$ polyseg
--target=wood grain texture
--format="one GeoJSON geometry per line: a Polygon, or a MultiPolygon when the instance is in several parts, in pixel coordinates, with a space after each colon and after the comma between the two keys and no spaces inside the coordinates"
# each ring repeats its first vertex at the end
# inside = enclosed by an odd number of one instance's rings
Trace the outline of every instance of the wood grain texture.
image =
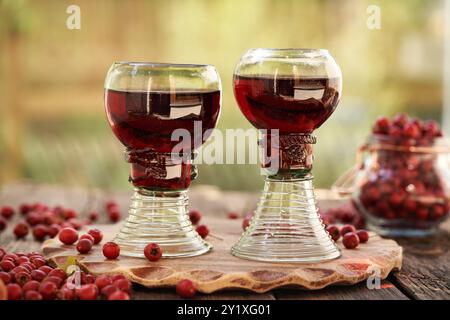
{"type": "Polygon", "coordinates": [[[393,282],[405,293],[412,298],[417,299],[435,299],[446,300],[450,299],[450,235],[447,230],[448,223],[447,222],[437,236],[431,238],[417,239],[399,239],[398,241],[404,246],[405,250],[404,268],[399,272],[393,273],[393,282]]]}
{"type": "MultiPolygon", "coordinates": [[[[196,283],[198,291],[205,293],[210,293],[225,289],[229,290],[238,289],[261,293],[267,292],[276,288],[289,287],[316,290],[335,284],[354,284],[364,280],[374,273],[374,268],[380,270],[380,277],[384,280],[393,269],[400,269],[402,260],[402,249],[395,241],[383,239],[373,233],[368,243],[361,245],[355,250],[342,250],[342,257],[329,262],[312,264],[266,263],[240,259],[230,255],[230,248],[238,239],[241,233],[241,222],[237,220],[230,220],[208,217],[204,221],[210,228],[212,236],[208,239],[214,246],[214,250],[210,253],[198,257],[178,259],[163,259],[155,263],[149,262],[145,259],[125,257],[112,261],[105,260],[101,252],[101,246],[97,246],[87,255],[79,256],[73,246],[64,246],[56,238],[44,242],[43,251],[46,256],[57,265],[64,264],[69,256],[76,256],[81,267],[96,275],[108,273],[123,273],[133,281],[149,288],[174,287],[181,279],[190,279],[196,283]]],[[[104,231],[105,241],[111,240],[119,229],[120,225],[96,226],[104,231]]]]}

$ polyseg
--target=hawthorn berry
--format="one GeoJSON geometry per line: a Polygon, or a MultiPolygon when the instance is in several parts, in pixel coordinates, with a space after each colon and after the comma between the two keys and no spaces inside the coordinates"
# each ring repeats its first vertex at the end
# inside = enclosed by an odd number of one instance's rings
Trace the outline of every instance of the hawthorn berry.
{"type": "Polygon", "coordinates": [[[108,242],[104,244],[102,250],[104,256],[108,259],[116,259],[120,254],[120,246],[113,242],[108,242]]]}
{"type": "Polygon", "coordinates": [[[196,228],[197,233],[203,238],[206,238],[208,236],[209,232],[209,230],[207,226],[205,225],[201,225],[196,228]]]}
{"type": "Polygon", "coordinates": [[[14,283],[10,283],[6,285],[6,287],[8,295],[8,300],[20,300],[22,297],[22,289],[18,284],[14,283]]]}
{"type": "Polygon", "coordinates": [[[108,295],[107,299],[110,300],[130,300],[130,295],[125,292],[118,290],[108,295]]]}
{"type": "Polygon", "coordinates": [[[235,212],[229,212],[228,215],[228,219],[230,219],[234,220],[239,218],[239,214],[235,212]]]}
{"type": "Polygon", "coordinates": [[[76,293],[79,299],[82,300],[96,300],[98,295],[98,290],[96,286],[92,284],[84,284],[86,285],[82,285],[78,290],[77,288],[76,293]]]}
{"type": "Polygon", "coordinates": [[[19,222],[15,227],[13,231],[17,239],[22,239],[26,237],[29,232],[29,228],[28,228],[27,224],[23,223],[24,222],[19,222]]]}
{"type": "Polygon", "coordinates": [[[46,281],[42,282],[39,288],[39,292],[42,296],[44,300],[53,300],[56,296],[57,289],[57,285],[54,283],[50,281],[46,281]]]}
{"type": "Polygon", "coordinates": [[[339,228],[335,225],[329,225],[326,229],[326,230],[330,235],[332,239],[332,240],[337,241],[340,237],[341,236],[339,228]]]}
{"type": "Polygon", "coordinates": [[[71,245],[77,241],[78,239],[78,232],[73,228],[64,228],[60,231],[59,236],[59,240],[63,243],[67,245],[71,245]]]}
{"type": "Polygon", "coordinates": [[[108,275],[102,275],[98,277],[97,277],[95,281],[95,285],[97,286],[100,291],[105,287],[113,284],[111,277],[108,275]]]}
{"type": "Polygon", "coordinates": [[[79,239],[79,240],[86,239],[92,242],[92,244],[94,244],[94,240],[95,241],[93,236],[89,234],[84,234],[80,236],[79,239]]]}
{"type": "Polygon", "coordinates": [[[43,300],[43,298],[41,294],[38,291],[34,290],[30,290],[25,292],[24,297],[25,300],[43,300]]]}
{"type": "Polygon", "coordinates": [[[35,240],[39,241],[43,241],[47,235],[47,230],[48,230],[46,226],[42,224],[38,224],[32,228],[32,233],[34,237],[35,240]]]}
{"type": "Polygon", "coordinates": [[[14,215],[14,210],[13,208],[8,206],[5,206],[0,209],[0,215],[4,218],[8,220],[14,215]]]}
{"type": "Polygon", "coordinates": [[[103,233],[100,230],[96,229],[92,229],[88,231],[88,234],[92,236],[94,240],[94,244],[98,244],[102,241],[103,237],[103,233]]]}
{"type": "Polygon", "coordinates": [[[369,238],[369,233],[365,230],[358,230],[356,233],[359,239],[360,244],[361,243],[364,243],[368,242],[369,238]]]}
{"type": "Polygon", "coordinates": [[[51,224],[47,229],[47,235],[51,238],[53,238],[57,236],[61,229],[61,226],[57,224],[51,224]]]}
{"type": "Polygon", "coordinates": [[[176,285],[176,291],[178,295],[184,298],[192,298],[196,293],[196,287],[194,283],[190,280],[186,279],[182,280],[176,285]]]}
{"type": "Polygon", "coordinates": [[[348,225],[344,225],[341,229],[340,234],[341,232],[341,236],[343,236],[347,233],[351,232],[355,232],[356,230],[356,228],[352,225],[346,224],[348,225]]]}
{"type": "Polygon", "coordinates": [[[79,240],[76,246],[77,251],[82,254],[86,254],[87,253],[91,250],[94,242],[88,239],[84,238],[79,240]]]}
{"type": "Polygon", "coordinates": [[[201,213],[199,211],[195,210],[190,210],[189,213],[189,218],[192,224],[196,225],[200,220],[201,218],[201,213]]]}
{"type": "Polygon", "coordinates": [[[162,256],[162,250],[158,244],[154,243],[149,243],[144,249],[144,254],[147,259],[152,262],[160,260],[160,259],[162,256]]]}
{"type": "Polygon", "coordinates": [[[352,249],[356,248],[359,244],[359,239],[358,235],[354,232],[349,232],[343,235],[343,245],[348,249],[352,249]]]}
{"type": "Polygon", "coordinates": [[[31,290],[34,291],[38,291],[40,286],[40,284],[39,282],[35,280],[30,280],[32,281],[29,281],[22,286],[22,290],[24,293],[31,290]]]}
{"type": "Polygon", "coordinates": [[[249,216],[248,216],[244,218],[242,223],[242,227],[244,231],[247,229],[250,224],[251,217],[249,216]]]}

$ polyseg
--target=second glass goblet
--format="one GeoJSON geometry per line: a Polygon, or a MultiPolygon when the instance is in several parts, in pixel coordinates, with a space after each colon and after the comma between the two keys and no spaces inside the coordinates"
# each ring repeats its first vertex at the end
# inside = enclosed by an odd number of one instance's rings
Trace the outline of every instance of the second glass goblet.
{"type": "Polygon", "coordinates": [[[313,156],[312,147],[316,139],[311,133],[325,122],[337,107],[341,94],[342,78],[340,69],[328,51],[311,49],[251,49],[243,56],[235,70],[234,81],[234,92],[241,111],[254,126],[262,131],[260,146],[262,154],[262,166],[267,172],[264,190],[254,216],[249,226],[240,239],[232,248],[232,253],[236,256],[247,259],[280,262],[317,262],[333,259],[341,256],[339,250],[326,231],[318,213],[315,199],[311,173],[313,156]]]}
{"type": "Polygon", "coordinates": [[[219,76],[214,66],[207,65],[168,64],[132,62],[117,62],[112,65],[107,75],[105,83],[105,106],[108,120],[115,135],[126,148],[126,159],[131,165],[130,180],[135,188],[131,201],[128,217],[115,240],[121,247],[122,255],[144,257],[143,251],[146,245],[153,242],[159,244],[163,250],[163,257],[183,257],[199,255],[208,252],[212,246],[203,240],[194,229],[187,214],[188,199],[187,190],[192,179],[196,178],[196,170],[192,162],[195,149],[202,145],[217,122],[220,114],[221,98],[221,85],[219,76]]]}

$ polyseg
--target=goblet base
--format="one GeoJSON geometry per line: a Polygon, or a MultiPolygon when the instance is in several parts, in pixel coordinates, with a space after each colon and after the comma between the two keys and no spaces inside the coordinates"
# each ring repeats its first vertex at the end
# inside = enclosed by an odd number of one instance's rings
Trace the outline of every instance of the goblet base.
{"type": "Polygon", "coordinates": [[[187,191],[151,191],[137,187],[132,197],[129,212],[129,216],[114,240],[121,248],[121,255],[136,257],[144,257],[144,247],[150,243],[156,243],[163,249],[163,258],[168,258],[189,257],[203,254],[211,250],[212,246],[198,235],[189,219],[187,212],[188,200],[187,191]]]}
{"type": "Polygon", "coordinates": [[[340,256],[339,250],[325,229],[317,209],[312,182],[312,177],[308,174],[303,179],[287,180],[266,179],[264,190],[254,215],[249,226],[240,239],[232,248],[231,253],[238,257],[246,259],[271,262],[292,262],[305,263],[320,262],[334,259],[340,256]]]}

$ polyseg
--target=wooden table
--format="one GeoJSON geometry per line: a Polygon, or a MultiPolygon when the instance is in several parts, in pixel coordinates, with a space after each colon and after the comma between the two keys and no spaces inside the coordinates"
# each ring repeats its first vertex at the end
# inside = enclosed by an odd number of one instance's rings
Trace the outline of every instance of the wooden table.
{"type": "MultiPolygon", "coordinates": [[[[389,278],[383,281],[380,289],[367,289],[365,282],[355,286],[335,286],[316,291],[291,290],[285,289],[262,294],[235,291],[221,292],[208,295],[197,295],[196,299],[205,300],[227,299],[242,300],[248,299],[259,300],[271,300],[275,299],[286,300],[359,299],[450,299],[450,254],[449,250],[450,238],[450,220],[442,226],[442,230],[435,238],[418,240],[396,239],[404,248],[404,259],[402,271],[392,273],[389,278]]],[[[83,213],[93,210],[101,212],[104,202],[109,199],[116,199],[125,215],[131,192],[108,191],[95,189],[87,189],[22,183],[4,186],[0,192],[0,205],[8,205],[17,206],[21,203],[30,203],[38,201],[50,205],[61,205],[76,209],[83,213]]],[[[230,210],[241,212],[250,208],[257,203],[258,194],[235,192],[222,192],[212,186],[193,187],[190,191],[190,207],[200,210],[204,215],[214,215],[225,218],[230,210]]],[[[11,231],[12,222],[9,226],[0,236],[0,245],[10,251],[38,251],[41,244],[32,240],[30,235],[27,240],[15,241],[11,231]]],[[[166,289],[151,290],[135,285],[133,299],[179,299],[174,290],[166,289]]],[[[331,200],[328,192],[320,190],[317,193],[320,207],[338,205],[340,200],[331,200]]],[[[106,222],[106,218],[102,214],[100,222],[106,222]]]]}

